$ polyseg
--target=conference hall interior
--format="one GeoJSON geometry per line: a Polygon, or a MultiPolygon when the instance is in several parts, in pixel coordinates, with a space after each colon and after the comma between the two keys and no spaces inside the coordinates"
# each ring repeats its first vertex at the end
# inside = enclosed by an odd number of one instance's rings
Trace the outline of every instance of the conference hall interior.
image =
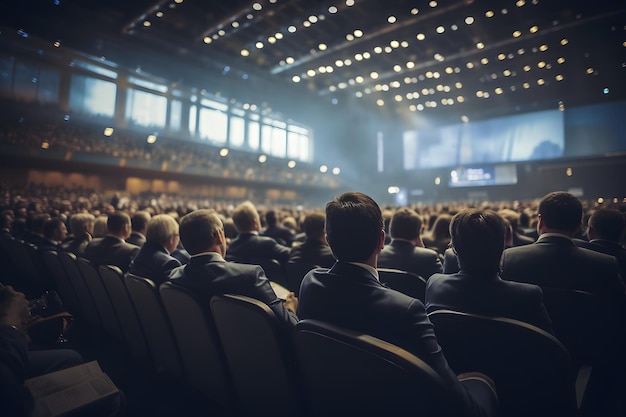
{"type": "Polygon", "coordinates": [[[10,416],[323,416],[334,415],[503,416],[626,416],[626,90],[626,1],[510,0],[5,0],[0,7],[0,399],[10,416]]]}

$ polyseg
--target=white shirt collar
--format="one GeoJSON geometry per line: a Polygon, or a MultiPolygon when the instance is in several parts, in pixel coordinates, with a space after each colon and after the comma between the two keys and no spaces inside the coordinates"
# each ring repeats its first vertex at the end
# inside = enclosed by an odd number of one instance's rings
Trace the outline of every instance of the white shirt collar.
{"type": "Polygon", "coordinates": [[[572,240],[572,237],[564,234],[558,233],[543,233],[538,237],[537,242],[540,241],[545,238],[552,237],[558,237],[565,238],[569,240],[572,240]]]}

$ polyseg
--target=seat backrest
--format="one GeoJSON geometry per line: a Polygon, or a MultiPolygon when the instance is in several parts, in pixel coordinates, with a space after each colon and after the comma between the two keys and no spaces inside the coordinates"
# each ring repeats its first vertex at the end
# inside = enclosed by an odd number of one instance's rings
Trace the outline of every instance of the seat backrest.
{"type": "Polygon", "coordinates": [[[100,328],[102,325],[100,314],[96,308],[94,299],[85,282],[77,264],[77,259],[75,255],[69,252],[61,252],[59,255],[59,259],[77,295],[79,304],[79,310],[81,313],[77,318],[84,320],[91,325],[100,328]]]}
{"type": "Polygon", "coordinates": [[[119,319],[120,324],[124,341],[130,349],[133,357],[137,360],[142,360],[148,357],[148,351],[143,329],[124,283],[123,273],[119,267],[111,265],[100,265],[98,269],[102,281],[110,297],[119,319]]]}
{"type": "Polygon", "coordinates": [[[285,267],[286,280],[287,284],[287,288],[291,291],[295,292],[296,295],[299,294],[300,286],[303,279],[306,274],[313,269],[319,268],[319,266],[311,263],[297,262],[288,262],[285,267]]]}
{"type": "Polygon", "coordinates": [[[244,259],[240,258],[232,258],[233,263],[234,262],[254,265],[258,265],[262,267],[268,279],[281,285],[288,288],[288,285],[283,267],[278,260],[274,259],[264,258],[248,258],[244,259]]]}
{"type": "MultiPolygon", "coordinates": [[[[160,286],[159,291],[179,349],[186,377],[191,387],[203,395],[209,398],[226,409],[232,408],[234,403],[234,394],[231,380],[227,369],[226,360],[210,314],[208,305],[204,307],[188,289],[175,285],[170,282],[165,282],[160,286]]],[[[256,356],[257,361],[261,356],[256,356]]]]}
{"type": "Polygon", "coordinates": [[[153,281],[146,278],[136,276],[132,274],[125,274],[124,281],[132,302],[136,310],[145,335],[148,346],[157,372],[168,374],[180,380],[185,379],[179,353],[170,324],[162,305],[158,290],[153,281]]]}
{"type": "Polygon", "coordinates": [[[118,317],[108,293],[106,290],[98,272],[97,267],[93,262],[84,258],[78,258],[76,263],[83,277],[83,279],[92,295],[96,308],[100,315],[102,321],[102,325],[107,334],[119,341],[123,341],[123,337],[118,317]]]}
{"type": "Polygon", "coordinates": [[[40,263],[34,261],[32,254],[37,252],[36,248],[31,244],[15,239],[7,239],[4,243],[6,250],[11,258],[14,270],[19,276],[19,280],[15,281],[15,289],[24,293],[29,298],[35,298],[40,297],[43,292],[51,288],[46,288],[46,284],[41,276],[40,263]]]}
{"type": "Polygon", "coordinates": [[[307,406],[313,416],[372,416],[421,415],[425,416],[460,415],[458,405],[438,374],[422,360],[396,346],[371,336],[351,331],[313,320],[302,320],[296,326],[294,340],[298,368],[303,381],[307,406]]]}
{"type": "Polygon", "coordinates": [[[563,343],[575,360],[581,363],[593,363],[596,356],[607,354],[607,345],[610,339],[609,330],[613,327],[608,322],[610,315],[603,314],[604,308],[595,295],[582,291],[565,289],[542,287],[544,294],[544,304],[551,320],[555,336],[563,343]]]}
{"type": "Polygon", "coordinates": [[[287,410],[292,410],[297,416],[300,405],[298,383],[296,378],[290,336],[267,305],[255,299],[238,295],[212,296],[210,307],[214,322],[221,341],[237,396],[238,411],[243,415],[273,415],[278,403],[287,410]]]}
{"type": "Polygon", "coordinates": [[[378,268],[379,277],[381,282],[385,284],[390,288],[403,293],[411,297],[416,298],[425,303],[425,298],[426,280],[420,276],[412,273],[400,270],[387,268],[378,268]]]}
{"type": "Polygon", "coordinates": [[[487,317],[448,310],[433,311],[428,315],[435,328],[436,335],[451,368],[455,373],[472,372],[481,372],[491,377],[495,383],[503,416],[574,416],[577,410],[574,372],[570,357],[566,349],[554,336],[532,325],[512,319],[487,317]]]}
{"type": "Polygon", "coordinates": [[[60,297],[66,309],[75,315],[80,314],[78,297],[68,275],[65,271],[60,261],[58,252],[54,251],[44,251],[42,254],[42,261],[46,270],[53,282],[54,286],[60,297]]]}

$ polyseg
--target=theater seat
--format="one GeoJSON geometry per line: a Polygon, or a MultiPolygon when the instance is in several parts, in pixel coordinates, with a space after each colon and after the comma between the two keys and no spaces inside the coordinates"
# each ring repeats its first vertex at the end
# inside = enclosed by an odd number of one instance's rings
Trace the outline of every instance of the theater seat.
{"type": "MultiPolygon", "coordinates": [[[[232,385],[228,372],[225,356],[218,338],[208,306],[204,307],[191,292],[170,282],[165,282],[160,286],[159,290],[167,316],[172,327],[173,333],[181,354],[181,358],[187,381],[191,388],[216,404],[227,410],[232,410],[234,406],[234,397],[232,385]]],[[[254,356],[255,360],[264,360],[259,356],[254,356]]]]}
{"type": "Polygon", "coordinates": [[[286,280],[287,284],[287,288],[292,291],[297,295],[299,294],[300,286],[303,279],[306,274],[313,269],[319,268],[320,266],[313,264],[309,263],[297,262],[288,262],[285,267],[286,280]]]}
{"type": "Polygon", "coordinates": [[[473,371],[483,372],[491,377],[496,385],[502,413],[505,417],[550,416],[574,416],[577,412],[575,381],[576,377],[569,354],[563,345],[552,335],[532,325],[512,319],[488,317],[448,310],[440,310],[427,314],[434,326],[437,338],[452,370],[458,373],[473,371]]]}
{"type": "Polygon", "coordinates": [[[238,295],[215,296],[211,300],[211,312],[221,341],[237,396],[239,413],[245,416],[268,415],[300,415],[299,385],[295,376],[290,334],[286,333],[284,328],[267,305],[255,299],[238,295]],[[285,414],[283,410],[291,410],[285,414]]]}
{"type": "MultiPolygon", "coordinates": [[[[439,375],[421,359],[398,347],[371,336],[351,331],[314,320],[303,320],[297,324],[295,334],[295,348],[298,367],[303,383],[308,408],[313,416],[458,416],[464,414],[439,375]]],[[[495,392],[491,397],[496,401],[495,392]]]]}
{"type": "Polygon", "coordinates": [[[179,353],[170,324],[162,305],[158,290],[151,280],[128,273],[124,278],[126,287],[139,317],[157,373],[171,376],[180,381],[184,380],[184,374],[179,353]]]}
{"type": "Polygon", "coordinates": [[[425,299],[426,280],[419,275],[408,272],[395,269],[385,268],[378,268],[379,277],[381,282],[385,284],[390,288],[403,293],[411,297],[419,299],[424,303],[425,299]]]}

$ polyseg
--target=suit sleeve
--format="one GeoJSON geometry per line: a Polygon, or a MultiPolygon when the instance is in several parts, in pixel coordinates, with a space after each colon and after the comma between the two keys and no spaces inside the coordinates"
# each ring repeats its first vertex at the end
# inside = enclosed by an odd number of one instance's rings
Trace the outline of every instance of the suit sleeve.
{"type": "Polygon", "coordinates": [[[284,304],[283,300],[279,299],[276,295],[270,284],[270,283],[261,267],[256,267],[255,270],[256,275],[255,280],[255,285],[254,289],[256,294],[251,296],[267,304],[281,322],[288,323],[294,325],[296,324],[298,320],[297,316],[287,309],[284,304]]]}

